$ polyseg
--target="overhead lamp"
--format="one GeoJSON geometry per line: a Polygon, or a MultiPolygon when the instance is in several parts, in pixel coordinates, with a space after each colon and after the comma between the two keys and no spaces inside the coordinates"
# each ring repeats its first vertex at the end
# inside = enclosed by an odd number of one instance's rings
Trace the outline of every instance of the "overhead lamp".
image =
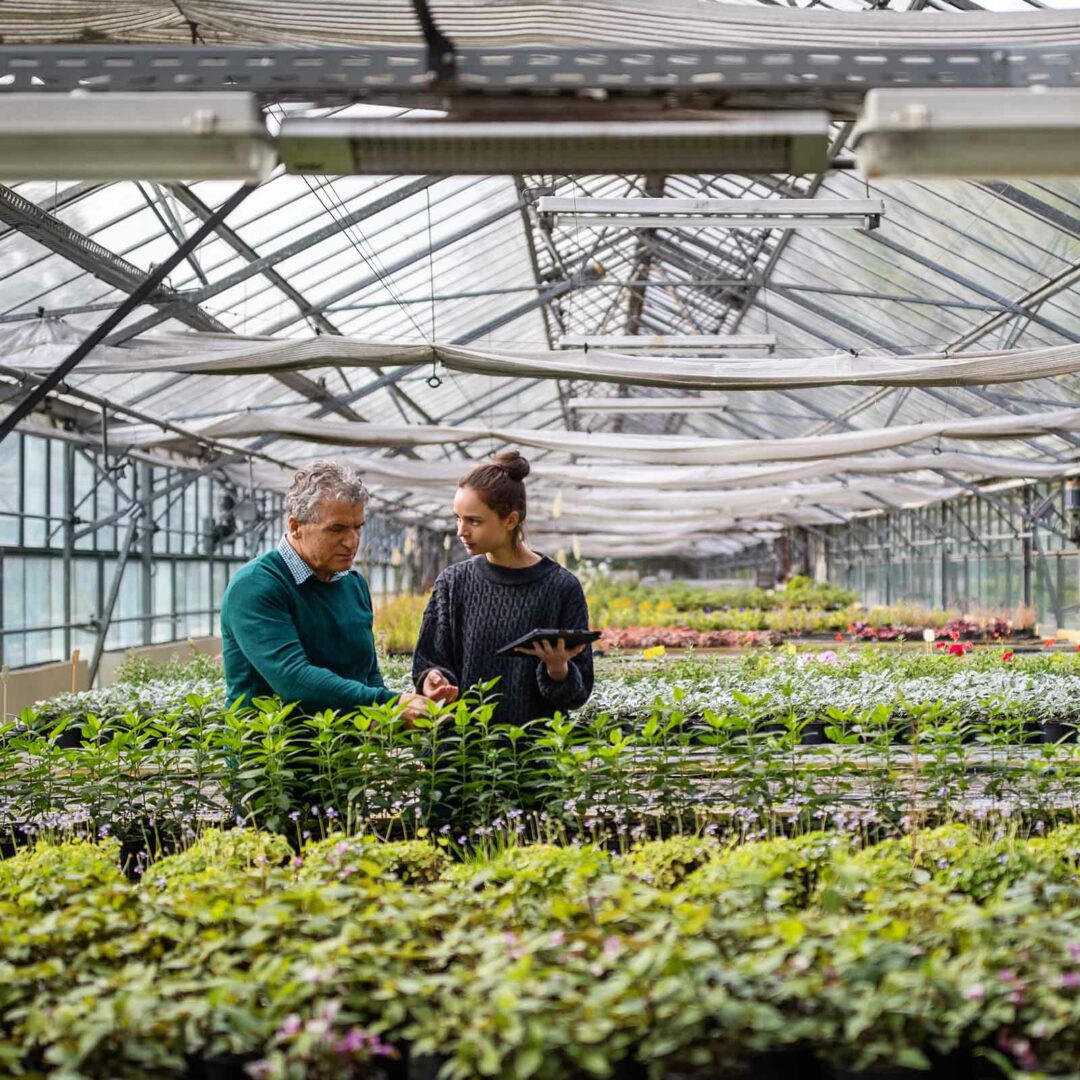
{"type": "Polygon", "coordinates": [[[766,228],[789,229],[827,228],[876,228],[885,212],[884,200],[878,199],[729,199],[695,198],[584,198],[547,196],[536,200],[536,208],[542,220],[554,225],[565,224],[580,227],[662,228],[667,229],[702,228],[766,228]]]}
{"type": "Polygon", "coordinates": [[[230,180],[252,181],[264,179],[276,164],[276,155],[253,96],[245,93],[92,93],[78,91],[66,96],[48,93],[4,94],[0,122],[0,177],[5,181],[40,180],[71,180],[102,181],[136,179],[155,181],[230,180]]]}
{"type": "Polygon", "coordinates": [[[868,177],[951,176],[978,178],[1060,176],[1080,175],[1080,89],[1037,86],[1022,88],[942,89],[874,89],[867,92],[861,115],[851,135],[860,170],[868,177]]]}
{"type": "Polygon", "coordinates": [[[442,175],[548,173],[599,174],[653,172],[678,173],[769,172],[808,174],[826,168],[829,116],[823,111],[754,111],[710,112],[705,120],[582,121],[459,121],[451,119],[376,119],[337,116],[322,118],[286,117],[276,142],[288,172],[309,174],[442,175]]]}
{"type": "Polygon", "coordinates": [[[663,352],[689,350],[697,352],[716,350],[775,348],[777,338],[772,334],[758,335],[564,335],[558,339],[558,345],[563,348],[586,348],[609,349],[619,351],[644,351],[663,352]]]}
{"type": "Polygon", "coordinates": [[[698,411],[718,413],[727,408],[728,402],[723,395],[706,395],[698,397],[574,397],[567,399],[567,406],[570,410],[583,411],[629,413],[664,413],[698,411]]]}

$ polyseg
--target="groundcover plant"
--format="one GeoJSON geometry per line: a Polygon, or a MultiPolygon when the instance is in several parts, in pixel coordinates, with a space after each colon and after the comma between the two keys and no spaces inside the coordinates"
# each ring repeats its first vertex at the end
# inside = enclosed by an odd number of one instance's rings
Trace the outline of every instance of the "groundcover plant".
{"type": "Polygon", "coordinates": [[[490,844],[462,855],[452,839],[429,837],[395,844],[331,831],[295,846],[283,837],[245,828],[207,831],[170,856],[155,856],[134,879],[124,874],[116,840],[39,842],[0,863],[0,1068],[9,1075],[134,1078],[208,1075],[296,1078],[394,1076],[407,1058],[427,1056],[443,1077],[600,1077],[618,1074],[695,1077],[741,1076],[766,1054],[849,1078],[884,1067],[936,1068],[943,1075],[1013,1075],[1020,1069],[1066,1076],[1080,1055],[1080,831],[1074,825],[1024,839],[1011,830],[953,825],[875,844],[833,831],[733,845],[694,835],[635,845],[620,855],[594,845],[490,844]]]}

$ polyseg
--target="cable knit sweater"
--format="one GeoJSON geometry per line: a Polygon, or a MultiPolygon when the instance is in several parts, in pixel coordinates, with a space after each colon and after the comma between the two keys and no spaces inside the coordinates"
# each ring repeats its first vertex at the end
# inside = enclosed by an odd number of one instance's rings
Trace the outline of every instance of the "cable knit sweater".
{"type": "Polygon", "coordinates": [[[594,688],[591,646],[570,662],[568,677],[559,683],[550,678],[543,663],[529,656],[498,657],[495,650],[536,628],[588,629],[588,609],[580,583],[574,575],[547,557],[531,567],[511,569],[494,565],[481,555],[445,569],[436,582],[424,615],[413,662],[413,677],[419,691],[427,672],[437,667],[464,693],[470,686],[499,677],[493,692],[498,702],[494,717],[499,723],[516,724],[583,706],[594,688]]]}

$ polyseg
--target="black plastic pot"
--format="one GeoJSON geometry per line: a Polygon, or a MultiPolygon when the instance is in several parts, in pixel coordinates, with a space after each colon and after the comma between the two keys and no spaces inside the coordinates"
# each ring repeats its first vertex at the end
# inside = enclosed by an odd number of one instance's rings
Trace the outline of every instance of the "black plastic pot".
{"type": "Polygon", "coordinates": [[[832,1069],[811,1051],[796,1048],[771,1051],[757,1055],[749,1061],[747,1073],[749,1080],[828,1080],[832,1080],[832,1069]]]}
{"type": "Polygon", "coordinates": [[[1071,723],[1045,722],[1040,725],[1041,742],[1048,744],[1063,742],[1072,743],[1077,742],[1077,726],[1071,723]]]}

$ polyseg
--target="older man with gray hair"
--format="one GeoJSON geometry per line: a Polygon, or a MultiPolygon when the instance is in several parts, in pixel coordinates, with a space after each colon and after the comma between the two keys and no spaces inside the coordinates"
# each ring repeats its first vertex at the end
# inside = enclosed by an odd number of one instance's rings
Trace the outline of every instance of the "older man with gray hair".
{"type": "MultiPolygon", "coordinates": [[[[383,684],[374,648],[372,604],[368,584],[352,567],[360,541],[369,496],[359,476],[350,468],[328,460],[317,460],[297,471],[287,495],[287,529],[276,549],[244,565],[230,581],[222,601],[223,654],[228,702],[275,695],[309,713],[326,709],[354,710],[362,706],[385,703],[399,697],[383,684]]],[[[400,694],[407,715],[414,718],[425,711],[425,698],[414,694],[400,694]]]]}

